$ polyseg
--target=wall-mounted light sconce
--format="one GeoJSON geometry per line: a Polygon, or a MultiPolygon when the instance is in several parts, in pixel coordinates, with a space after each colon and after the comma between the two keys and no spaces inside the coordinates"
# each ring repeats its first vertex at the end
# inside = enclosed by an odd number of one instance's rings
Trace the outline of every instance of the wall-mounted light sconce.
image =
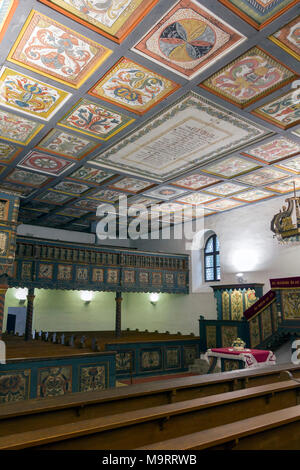
{"type": "Polygon", "coordinates": [[[150,299],[150,301],[152,305],[156,305],[157,301],[158,303],[159,298],[159,294],[157,293],[151,293],[149,297],[150,299]]]}
{"type": "Polygon", "coordinates": [[[247,281],[243,278],[244,274],[242,273],[237,273],[236,276],[238,283],[244,283],[247,281]]]}
{"type": "Polygon", "coordinates": [[[83,301],[87,304],[89,304],[91,301],[93,297],[93,292],[91,291],[80,291],[80,296],[83,301]]]}
{"type": "Polygon", "coordinates": [[[27,298],[28,290],[27,288],[17,288],[15,292],[15,298],[19,300],[19,304],[24,304],[27,298]]]}

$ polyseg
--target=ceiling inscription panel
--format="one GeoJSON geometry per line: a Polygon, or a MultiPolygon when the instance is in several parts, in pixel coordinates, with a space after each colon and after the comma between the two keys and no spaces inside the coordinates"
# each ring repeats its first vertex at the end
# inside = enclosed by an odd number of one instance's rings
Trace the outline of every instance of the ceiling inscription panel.
{"type": "Polygon", "coordinates": [[[193,93],[191,93],[176,104],[134,133],[107,151],[94,158],[93,162],[111,166],[113,168],[121,167],[132,173],[151,177],[159,181],[164,181],[179,174],[220,156],[234,151],[252,141],[257,141],[270,134],[267,129],[241,117],[193,93]]]}

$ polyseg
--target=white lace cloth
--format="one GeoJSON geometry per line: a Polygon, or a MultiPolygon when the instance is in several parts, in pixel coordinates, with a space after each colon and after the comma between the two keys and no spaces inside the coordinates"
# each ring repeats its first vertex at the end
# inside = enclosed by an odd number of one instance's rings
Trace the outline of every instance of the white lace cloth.
{"type": "Polygon", "coordinates": [[[255,357],[255,354],[251,353],[251,349],[245,349],[240,352],[240,354],[230,354],[229,350],[230,351],[235,352],[237,351],[232,348],[228,348],[228,353],[212,351],[209,348],[203,357],[209,364],[209,358],[212,357],[220,358],[221,359],[240,360],[244,361],[246,368],[255,367],[263,367],[276,364],[276,357],[272,351],[268,351],[268,355],[265,361],[259,363],[255,357]]]}

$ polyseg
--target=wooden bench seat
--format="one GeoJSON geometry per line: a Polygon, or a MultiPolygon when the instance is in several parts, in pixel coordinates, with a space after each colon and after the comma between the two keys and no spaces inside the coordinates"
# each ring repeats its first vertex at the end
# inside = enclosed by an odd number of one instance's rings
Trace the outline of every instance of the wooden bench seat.
{"type": "Polygon", "coordinates": [[[227,424],[211,428],[206,430],[193,433],[138,448],[134,450],[159,450],[163,451],[172,450],[226,450],[230,449],[237,450],[300,450],[300,405],[291,407],[287,408],[227,424]]]}
{"type": "Polygon", "coordinates": [[[79,349],[69,348],[63,345],[49,342],[30,340],[25,342],[23,338],[9,338],[6,342],[6,355],[7,359],[33,358],[35,359],[43,357],[61,357],[79,354],[83,352],[90,353],[92,349],[88,348],[82,348],[79,352],[79,349]]]}
{"type": "Polygon", "coordinates": [[[132,343],[139,342],[171,341],[178,340],[182,341],[196,339],[196,336],[165,333],[127,331],[123,331],[121,337],[116,338],[114,331],[68,331],[66,332],[48,332],[48,338],[45,342],[45,331],[41,337],[37,334],[38,340],[24,341],[24,337],[13,335],[4,335],[7,348],[7,358],[14,358],[43,357],[44,354],[48,356],[58,356],[60,351],[61,355],[65,354],[63,350],[68,348],[70,352],[71,347],[76,351],[78,349],[89,351],[95,350],[102,351],[106,350],[106,344],[132,343]],[[61,344],[61,337],[64,333],[64,345],[61,344]],[[96,343],[96,348],[91,347],[96,343]],[[55,334],[55,342],[52,341],[55,334]]]}
{"type": "Polygon", "coordinates": [[[300,377],[300,366],[289,364],[263,368],[200,376],[194,376],[174,379],[167,381],[158,381],[111,389],[96,392],[78,393],[67,394],[63,396],[0,404],[0,436],[30,430],[89,419],[127,411],[131,411],[194,399],[236,390],[240,390],[281,381],[289,378],[280,379],[280,375],[286,370],[291,371],[295,377],[300,377]]]}
{"type": "Polygon", "coordinates": [[[131,449],[137,446],[152,443],[163,439],[165,440],[186,434],[188,430],[194,432],[214,426],[232,422],[238,419],[246,418],[298,404],[300,400],[300,385],[290,380],[288,381],[241,390],[154,407],[105,416],[38,429],[0,437],[0,450],[12,450],[28,448],[49,449],[131,449]]]}

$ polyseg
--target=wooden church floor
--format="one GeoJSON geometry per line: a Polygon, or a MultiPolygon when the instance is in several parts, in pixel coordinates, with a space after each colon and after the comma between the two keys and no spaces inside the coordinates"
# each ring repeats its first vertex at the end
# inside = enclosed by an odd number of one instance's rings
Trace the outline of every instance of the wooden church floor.
{"type": "MultiPolygon", "coordinates": [[[[72,347],[59,344],[51,343],[50,341],[34,340],[25,341],[23,336],[19,336],[3,335],[3,340],[6,345],[6,359],[62,357],[94,353],[90,347],[80,348],[77,346],[72,347]]],[[[74,336],[79,337],[84,336],[88,338],[96,338],[100,352],[105,352],[105,344],[122,343],[143,342],[185,340],[197,339],[197,337],[190,335],[183,335],[163,333],[127,331],[122,331],[121,337],[116,338],[114,331],[65,332],[66,335],[74,334],[74,336]]]]}

